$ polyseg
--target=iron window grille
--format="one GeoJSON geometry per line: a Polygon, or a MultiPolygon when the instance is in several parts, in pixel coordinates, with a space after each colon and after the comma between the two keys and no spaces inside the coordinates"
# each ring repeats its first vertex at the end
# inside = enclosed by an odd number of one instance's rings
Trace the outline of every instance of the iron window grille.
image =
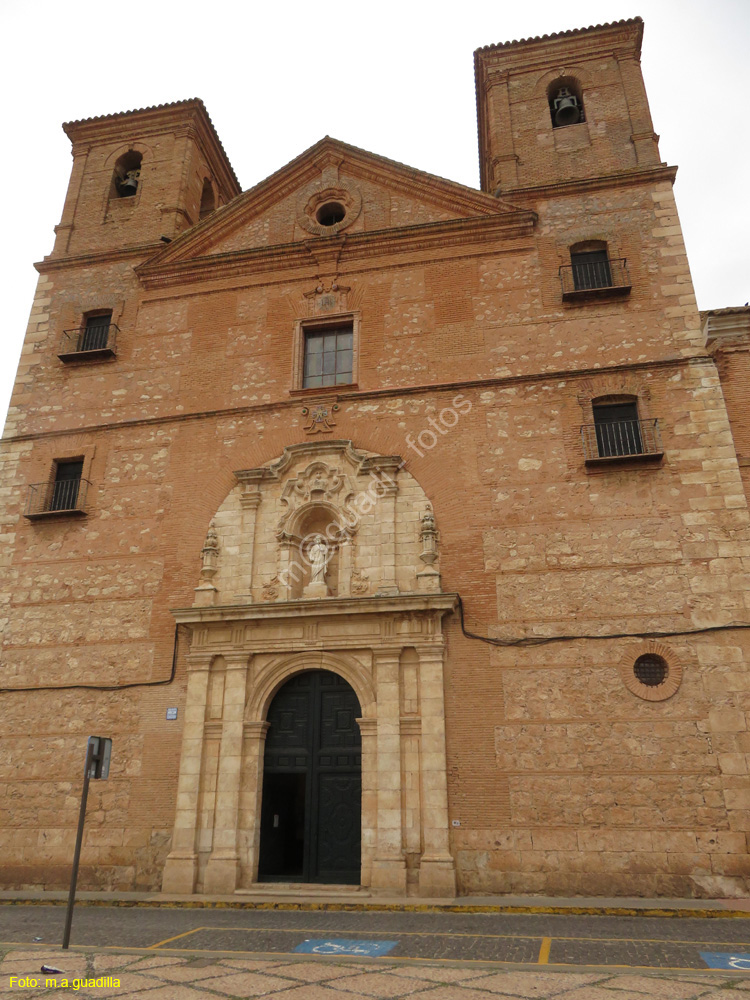
{"type": "Polygon", "coordinates": [[[649,687],[656,687],[664,683],[668,676],[669,672],[668,664],[664,658],[655,654],[645,654],[638,657],[635,662],[633,668],[634,675],[639,682],[649,687]]]}
{"type": "Polygon", "coordinates": [[[28,518],[35,518],[59,515],[84,515],[85,510],[89,481],[81,477],[83,461],[58,462],[55,471],[55,478],[45,482],[30,485],[24,515],[28,518]]]}
{"type": "Polygon", "coordinates": [[[624,459],[650,459],[663,457],[663,452],[657,420],[623,419],[608,419],[581,426],[581,433],[585,460],[588,464],[624,459]]]}
{"type": "Polygon", "coordinates": [[[111,320],[111,313],[105,315],[87,317],[85,324],[78,328],[63,332],[58,357],[64,362],[94,358],[114,357],[116,353],[116,340],[119,329],[111,320]]]}
{"type": "Polygon", "coordinates": [[[560,266],[559,271],[563,300],[569,300],[591,297],[626,295],[631,291],[631,283],[626,258],[609,258],[603,250],[589,253],[571,254],[572,264],[560,266]]]}

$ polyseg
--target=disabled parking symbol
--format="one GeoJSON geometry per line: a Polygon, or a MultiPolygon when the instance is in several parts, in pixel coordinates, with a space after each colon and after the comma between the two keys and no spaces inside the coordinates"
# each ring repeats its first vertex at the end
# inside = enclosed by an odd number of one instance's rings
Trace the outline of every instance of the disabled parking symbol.
{"type": "Polygon", "coordinates": [[[746,953],[724,953],[700,952],[701,957],[709,968],[731,970],[750,970],[750,954],[746,953]]]}
{"type": "Polygon", "coordinates": [[[395,941],[381,941],[346,939],[307,939],[294,948],[294,952],[324,955],[340,955],[377,956],[387,954],[399,942],[395,941]]]}

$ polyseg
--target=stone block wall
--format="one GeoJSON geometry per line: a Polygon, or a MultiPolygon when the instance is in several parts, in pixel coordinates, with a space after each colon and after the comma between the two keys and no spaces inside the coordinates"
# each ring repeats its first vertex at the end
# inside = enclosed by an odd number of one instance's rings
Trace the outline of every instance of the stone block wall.
{"type": "MultiPolygon", "coordinates": [[[[462,388],[472,408],[430,451],[408,447],[454,397],[453,389],[340,402],[336,432],[383,454],[403,453],[408,471],[433,504],[440,533],[443,589],[462,594],[469,630],[492,637],[690,630],[745,619],[747,513],[735,459],[714,442],[704,414],[721,422],[722,400],[716,377],[705,360],[648,373],[651,401],[659,417],[666,456],[661,464],[590,471],[584,464],[578,429],[582,414],[577,379],[462,388]]],[[[744,632],[730,632],[662,640],[683,673],[680,688],[667,702],[648,703],[630,692],[624,678],[643,645],[642,640],[573,640],[548,646],[494,648],[462,637],[455,621],[447,625],[446,710],[450,815],[462,823],[453,833],[462,891],[625,891],[611,866],[632,864],[628,892],[731,892],[739,883],[701,881],[670,867],[681,863],[669,851],[645,846],[668,832],[706,846],[705,877],[738,877],[746,825],[744,632]],[[555,836],[573,848],[537,848],[555,836]]],[[[14,465],[17,539],[2,656],[14,685],[128,683],[168,677],[173,647],[169,608],[192,604],[207,524],[231,488],[233,470],[274,459],[292,439],[304,440],[303,418],[284,410],[285,426],[269,432],[266,413],[174,421],[172,428],[135,426],[89,437],[108,441],[92,509],[84,522],[31,524],[19,518],[28,448],[14,465]]],[[[3,777],[18,806],[8,818],[11,828],[44,831],[44,851],[26,838],[19,858],[9,852],[6,880],[42,858],[52,885],[67,860],[66,844],[74,829],[76,784],[86,734],[107,730],[116,738],[112,782],[123,802],[120,813],[95,811],[123,849],[98,844],[89,884],[135,885],[139,877],[132,840],[145,858],[163,855],[173,812],[181,720],[166,722],[165,707],[183,704],[182,660],[175,687],[137,688],[132,692],[3,694],[6,735],[15,742],[23,718],[34,717],[40,735],[22,747],[11,742],[3,777]],[[46,782],[32,782],[16,760],[34,758],[46,782]],[[56,749],[52,772],[44,762],[49,740],[56,749]],[[77,735],[68,733],[73,711],[77,735]]]]}

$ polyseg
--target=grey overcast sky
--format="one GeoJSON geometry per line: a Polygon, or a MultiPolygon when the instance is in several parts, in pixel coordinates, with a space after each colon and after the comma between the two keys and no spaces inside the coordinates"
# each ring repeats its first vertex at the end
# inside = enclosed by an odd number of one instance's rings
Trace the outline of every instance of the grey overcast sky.
{"type": "Polygon", "coordinates": [[[650,0],[637,6],[624,0],[527,1],[353,0],[338,4],[207,0],[119,0],[0,0],[0,83],[4,97],[4,207],[6,223],[2,265],[5,319],[0,340],[0,415],[4,420],[37,277],[33,264],[51,251],[54,225],[59,222],[71,164],[69,141],[60,128],[62,122],[199,96],[203,99],[244,189],[253,186],[326,134],[475,188],[479,185],[472,52],[480,46],[641,15],[645,22],[642,65],[663,160],[679,166],[676,194],[700,309],[744,304],[750,297],[748,234],[750,230],[750,133],[747,114],[750,11],[748,0],[650,0]]]}

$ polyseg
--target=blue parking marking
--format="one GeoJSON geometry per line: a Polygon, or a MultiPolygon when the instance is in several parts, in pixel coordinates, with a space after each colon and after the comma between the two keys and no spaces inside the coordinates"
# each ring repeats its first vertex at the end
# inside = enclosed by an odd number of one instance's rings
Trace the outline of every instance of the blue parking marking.
{"type": "Polygon", "coordinates": [[[701,957],[709,968],[730,970],[734,969],[739,970],[750,970],[750,954],[746,953],[724,953],[700,952],[701,957]]]}
{"type": "Polygon", "coordinates": [[[378,941],[347,939],[307,939],[294,948],[294,952],[327,955],[344,955],[377,956],[386,954],[399,942],[395,941],[378,941]]]}

